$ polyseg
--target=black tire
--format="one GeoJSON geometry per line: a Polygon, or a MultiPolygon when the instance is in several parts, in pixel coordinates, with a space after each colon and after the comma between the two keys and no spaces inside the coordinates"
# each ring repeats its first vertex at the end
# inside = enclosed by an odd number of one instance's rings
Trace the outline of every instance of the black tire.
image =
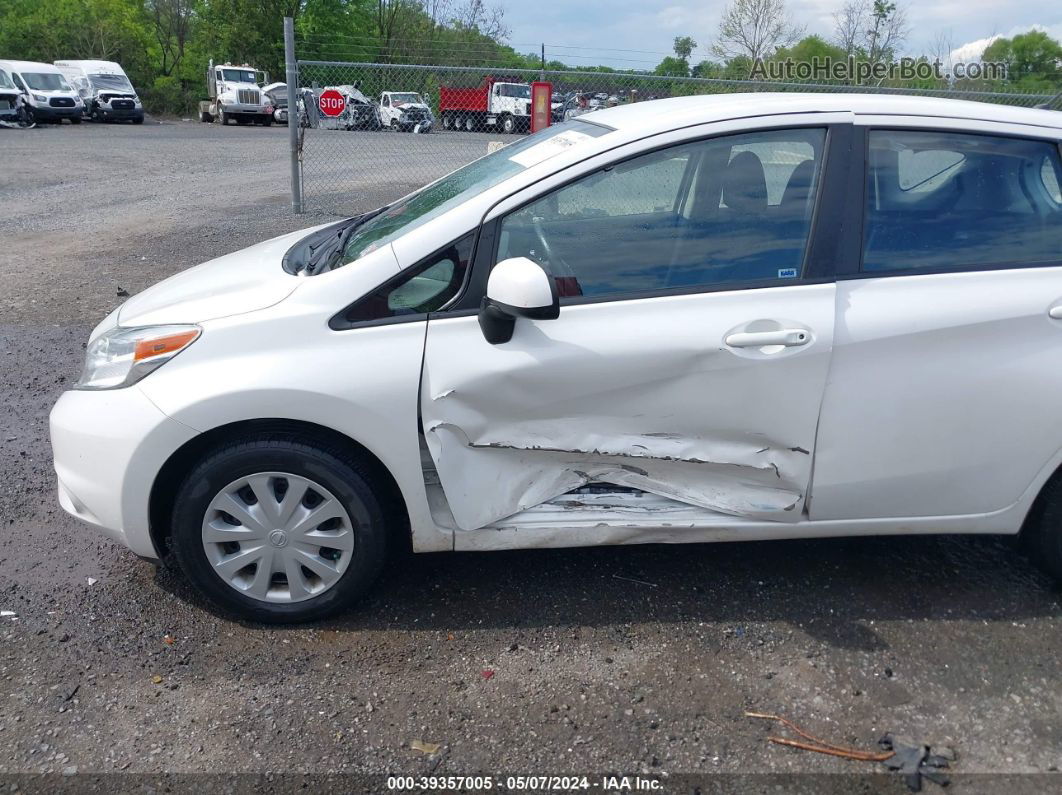
{"type": "Polygon", "coordinates": [[[82,119],[80,116],[76,116],[78,117],[71,117],[71,120],[70,118],[71,123],[77,125],[81,123],[82,119]]]}
{"type": "Polygon", "coordinates": [[[464,121],[466,131],[470,132],[474,132],[476,129],[476,122],[474,116],[468,116],[464,121]]]}
{"type": "Polygon", "coordinates": [[[1021,532],[1020,541],[1021,546],[1034,563],[1058,581],[1062,582],[1062,472],[1057,472],[1043,487],[1027,517],[1021,532]]]}
{"type": "Polygon", "coordinates": [[[502,133],[507,134],[514,134],[516,131],[516,123],[514,117],[508,114],[504,114],[500,120],[500,128],[502,133]]]}
{"type": "Polygon", "coordinates": [[[137,116],[132,119],[132,123],[135,125],[140,125],[144,123],[144,117],[142,116],[137,116]]]}
{"type": "Polygon", "coordinates": [[[218,112],[216,116],[217,121],[223,126],[226,126],[228,123],[228,117],[224,110],[219,107],[218,112]]]}
{"type": "Polygon", "coordinates": [[[201,111],[200,115],[200,119],[201,123],[213,123],[213,116],[209,112],[205,111],[201,111]]]}
{"type": "Polygon", "coordinates": [[[200,594],[217,607],[240,618],[263,623],[280,624],[320,620],[348,607],[368,591],[378,577],[387,554],[388,530],[382,499],[368,468],[348,452],[316,442],[310,443],[290,434],[277,433],[225,443],[208,455],[187,476],[177,492],[172,520],[171,548],[176,562],[200,594]],[[213,570],[204,550],[202,540],[202,522],[207,507],[216,494],[234,480],[255,472],[282,471],[312,479],[331,491],[355,521],[355,550],[346,570],[338,581],[322,594],[300,602],[278,603],[263,602],[240,593],[221,579],[213,570]]]}
{"type": "Polygon", "coordinates": [[[270,127],[273,123],[273,119],[270,115],[269,117],[265,117],[262,122],[265,127],[270,127]]]}
{"type": "Polygon", "coordinates": [[[453,117],[449,114],[442,114],[442,125],[445,130],[450,130],[453,126],[453,117]]]}

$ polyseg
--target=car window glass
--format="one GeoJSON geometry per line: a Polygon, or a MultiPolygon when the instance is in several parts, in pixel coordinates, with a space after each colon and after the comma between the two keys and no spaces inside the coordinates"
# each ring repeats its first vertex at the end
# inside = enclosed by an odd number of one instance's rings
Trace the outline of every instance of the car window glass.
{"type": "Polygon", "coordinates": [[[1062,208],[1058,194],[1059,147],[1047,142],[965,133],[876,130],[870,132],[868,187],[863,270],[870,271],[902,271],[915,269],[960,270],[1011,264],[1062,262],[1062,208]]]}
{"type": "Polygon", "coordinates": [[[679,145],[615,164],[551,192],[502,219],[496,261],[517,256],[530,257],[554,275],[561,298],[614,296],[663,289],[713,288],[723,285],[794,279],[801,274],[825,140],[824,129],[797,129],[736,135],[679,145]]]}
{"type": "Polygon", "coordinates": [[[26,87],[24,83],[18,74],[13,74],[12,76],[13,82],[23,91],[27,91],[26,87]]]}
{"type": "Polygon", "coordinates": [[[1058,203],[1062,203],[1062,188],[1060,188],[1059,175],[1050,157],[1044,157],[1041,167],[1041,178],[1045,189],[1054,202],[1058,203]]]}
{"type": "Polygon", "coordinates": [[[345,314],[346,320],[351,323],[412,315],[418,315],[438,310],[451,301],[461,289],[471,256],[474,236],[469,234],[421,263],[407,270],[397,278],[376,289],[351,306],[345,314]]]}
{"type": "MultiPolygon", "coordinates": [[[[767,202],[770,207],[780,205],[795,169],[803,163],[814,159],[815,153],[811,144],[805,141],[792,141],[787,143],[769,142],[754,142],[734,146],[731,151],[731,161],[746,151],[756,154],[764,168],[767,193],[767,202]]],[[[720,196],[720,206],[725,206],[725,197],[720,196]]]]}

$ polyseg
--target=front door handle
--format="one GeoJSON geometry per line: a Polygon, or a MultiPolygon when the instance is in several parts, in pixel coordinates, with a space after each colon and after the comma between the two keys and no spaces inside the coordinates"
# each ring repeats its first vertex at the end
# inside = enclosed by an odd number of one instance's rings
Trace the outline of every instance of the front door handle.
{"type": "Polygon", "coordinates": [[[1048,313],[1050,318],[1055,319],[1062,319],[1062,305],[1058,305],[1050,308],[1048,313]]]}
{"type": "Polygon", "coordinates": [[[727,335],[723,341],[730,347],[741,348],[775,346],[781,346],[790,347],[803,345],[810,341],[811,337],[810,333],[803,329],[782,329],[777,330],[758,332],[738,332],[727,335]]]}

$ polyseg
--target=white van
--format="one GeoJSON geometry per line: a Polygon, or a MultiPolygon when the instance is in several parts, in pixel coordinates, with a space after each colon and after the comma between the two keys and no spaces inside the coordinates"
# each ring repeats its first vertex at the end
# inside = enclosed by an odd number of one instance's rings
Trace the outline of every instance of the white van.
{"type": "Polygon", "coordinates": [[[144,119],[143,104],[119,63],[99,60],[60,60],[53,62],[78,93],[84,104],[84,114],[97,121],[112,120],[128,120],[135,124],[142,124],[144,119]]]}
{"type": "Polygon", "coordinates": [[[64,119],[68,119],[74,124],[80,123],[84,110],[84,102],[59,70],[53,64],[12,60],[0,60],[0,68],[6,72],[23,95],[26,106],[35,122],[39,123],[52,122],[60,122],[64,119]]]}

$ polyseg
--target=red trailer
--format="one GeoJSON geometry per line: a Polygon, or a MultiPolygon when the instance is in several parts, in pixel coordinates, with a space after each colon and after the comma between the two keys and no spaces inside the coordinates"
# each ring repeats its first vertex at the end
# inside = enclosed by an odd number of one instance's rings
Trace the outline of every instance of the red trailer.
{"type": "Polygon", "coordinates": [[[465,88],[441,86],[439,107],[444,129],[464,129],[468,131],[481,131],[494,126],[506,134],[530,129],[531,88],[528,84],[487,75],[479,87],[465,88]]]}

